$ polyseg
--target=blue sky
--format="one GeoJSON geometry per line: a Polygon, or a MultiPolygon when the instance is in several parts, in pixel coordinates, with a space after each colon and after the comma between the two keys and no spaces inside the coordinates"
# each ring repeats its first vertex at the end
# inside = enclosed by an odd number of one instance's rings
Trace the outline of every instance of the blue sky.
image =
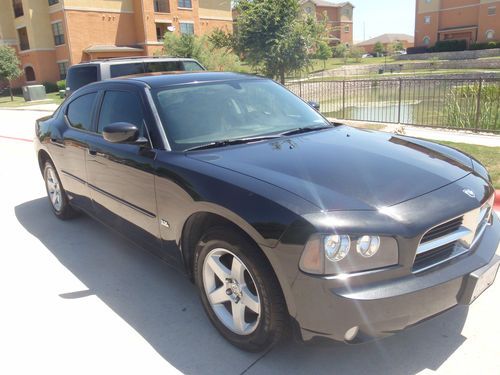
{"type": "Polygon", "coordinates": [[[416,0],[349,0],[355,6],[354,13],[354,41],[363,41],[363,25],[365,25],[366,35],[366,39],[372,38],[385,33],[402,33],[414,35],[415,13],[416,0]]]}

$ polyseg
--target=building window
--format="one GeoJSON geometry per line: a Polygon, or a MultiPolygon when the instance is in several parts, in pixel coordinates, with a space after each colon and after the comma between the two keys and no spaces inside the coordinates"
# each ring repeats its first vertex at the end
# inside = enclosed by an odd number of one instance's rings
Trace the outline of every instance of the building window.
{"type": "Polygon", "coordinates": [[[12,0],[12,2],[15,18],[17,18],[23,16],[24,14],[22,2],[22,0],[12,0]]]}
{"type": "Polygon", "coordinates": [[[426,24],[430,24],[431,22],[431,16],[424,16],[424,23],[426,24]]]}
{"type": "Polygon", "coordinates": [[[345,33],[349,33],[350,32],[350,28],[348,25],[344,27],[344,31],[345,33]]]}
{"type": "Polygon", "coordinates": [[[488,14],[489,16],[493,16],[496,15],[496,6],[491,6],[489,7],[488,8],[488,14]]]}
{"type": "Polygon", "coordinates": [[[178,7],[183,8],[192,8],[192,1],[190,0],[178,0],[178,7]]]}
{"type": "Polygon", "coordinates": [[[56,46],[57,46],[61,45],[65,43],[64,33],[63,31],[62,22],[57,22],[52,24],[52,29],[54,37],[54,42],[56,46]]]}
{"type": "Polygon", "coordinates": [[[350,14],[350,9],[346,7],[347,8],[342,9],[344,10],[342,11],[344,16],[349,17],[350,17],[351,13],[350,14]]]}
{"type": "Polygon", "coordinates": [[[194,34],[194,24],[192,23],[180,23],[180,30],[181,34],[188,34],[190,35],[194,34]]]}
{"type": "Polygon", "coordinates": [[[486,39],[490,40],[493,39],[494,39],[495,34],[494,30],[488,30],[486,33],[486,39]]]}
{"type": "Polygon", "coordinates": [[[166,33],[171,31],[172,29],[172,25],[169,23],[156,23],[156,31],[157,41],[159,42],[163,42],[165,37],[165,35],[166,33]]]}
{"type": "Polygon", "coordinates": [[[27,83],[28,82],[36,81],[36,78],[34,70],[31,66],[27,66],[26,68],[25,66],[24,72],[27,83]]]}
{"type": "Polygon", "coordinates": [[[67,62],[60,62],[56,64],[58,64],[59,72],[60,79],[62,80],[66,79],[68,64],[67,62]]]}
{"type": "Polygon", "coordinates": [[[432,1],[433,0],[425,0],[426,3],[430,4],[432,1]]]}
{"type": "Polygon", "coordinates": [[[423,39],[424,46],[425,45],[429,45],[430,43],[430,38],[429,36],[425,36],[423,39]]]}
{"type": "Polygon", "coordinates": [[[312,14],[313,9],[311,8],[313,7],[308,6],[305,8],[305,12],[308,14],[312,14]]]}
{"type": "Polygon", "coordinates": [[[17,30],[18,34],[19,41],[20,45],[20,50],[24,51],[25,50],[29,50],[30,48],[29,40],[26,27],[22,27],[17,30]]]}
{"type": "Polygon", "coordinates": [[[59,3],[59,0],[48,0],[48,4],[49,6],[54,5],[59,3]]]}
{"type": "Polygon", "coordinates": [[[170,13],[169,1],[167,0],[154,0],[154,8],[155,12],[164,13],[170,13]]]}

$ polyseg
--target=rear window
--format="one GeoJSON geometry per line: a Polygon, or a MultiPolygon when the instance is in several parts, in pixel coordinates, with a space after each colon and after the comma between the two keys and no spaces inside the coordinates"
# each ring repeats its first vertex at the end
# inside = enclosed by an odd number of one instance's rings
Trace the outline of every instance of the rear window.
{"type": "Polygon", "coordinates": [[[88,84],[98,81],[98,75],[97,66],[83,66],[79,67],[74,67],[70,69],[67,76],[67,88],[74,91],[88,84]]]}
{"type": "Polygon", "coordinates": [[[138,63],[133,63],[121,64],[111,65],[110,70],[110,74],[111,78],[137,74],[144,73],[144,67],[142,62],[136,62],[138,63]]]}

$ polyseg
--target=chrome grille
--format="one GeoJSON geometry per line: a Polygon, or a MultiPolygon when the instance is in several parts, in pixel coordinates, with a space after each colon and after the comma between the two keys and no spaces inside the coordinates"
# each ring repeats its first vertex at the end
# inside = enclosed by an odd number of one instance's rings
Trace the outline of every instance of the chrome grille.
{"type": "Polygon", "coordinates": [[[491,221],[491,217],[493,198],[487,201],[483,206],[467,213],[457,218],[447,221],[432,228],[424,234],[417,249],[412,270],[415,273],[421,272],[450,260],[470,250],[481,237],[484,231],[491,221]]]}

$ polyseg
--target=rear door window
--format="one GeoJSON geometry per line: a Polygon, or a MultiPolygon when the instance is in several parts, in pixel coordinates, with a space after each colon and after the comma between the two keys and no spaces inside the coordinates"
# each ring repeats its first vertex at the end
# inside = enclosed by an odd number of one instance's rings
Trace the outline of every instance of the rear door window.
{"type": "Polygon", "coordinates": [[[92,93],[86,94],[77,98],[70,103],[69,103],[66,114],[69,122],[72,127],[79,129],[88,131],[92,131],[92,117],[94,105],[97,95],[97,93],[92,93]]]}
{"type": "Polygon", "coordinates": [[[67,78],[67,87],[73,92],[78,89],[88,84],[98,81],[98,73],[97,66],[82,66],[80,67],[75,67],[69,70],[67,78]]]}
{"type": "Polygon", "coordinates": [[[111,78],[120,77],[124,76],[144,73],[144,66],[142,62],[137,62],[135,63],[118,64],[112,65],[110,67],[110,74],[111,78]]]}
{"type": "Polygon", "coordinates": [[[184,70],[182,65],[181,62],[177,61],[157,61],[153,62],[146,62],[145,65],[145,69],[146,73],[161,72],[177,71],[181,71],[184,70]]]}

